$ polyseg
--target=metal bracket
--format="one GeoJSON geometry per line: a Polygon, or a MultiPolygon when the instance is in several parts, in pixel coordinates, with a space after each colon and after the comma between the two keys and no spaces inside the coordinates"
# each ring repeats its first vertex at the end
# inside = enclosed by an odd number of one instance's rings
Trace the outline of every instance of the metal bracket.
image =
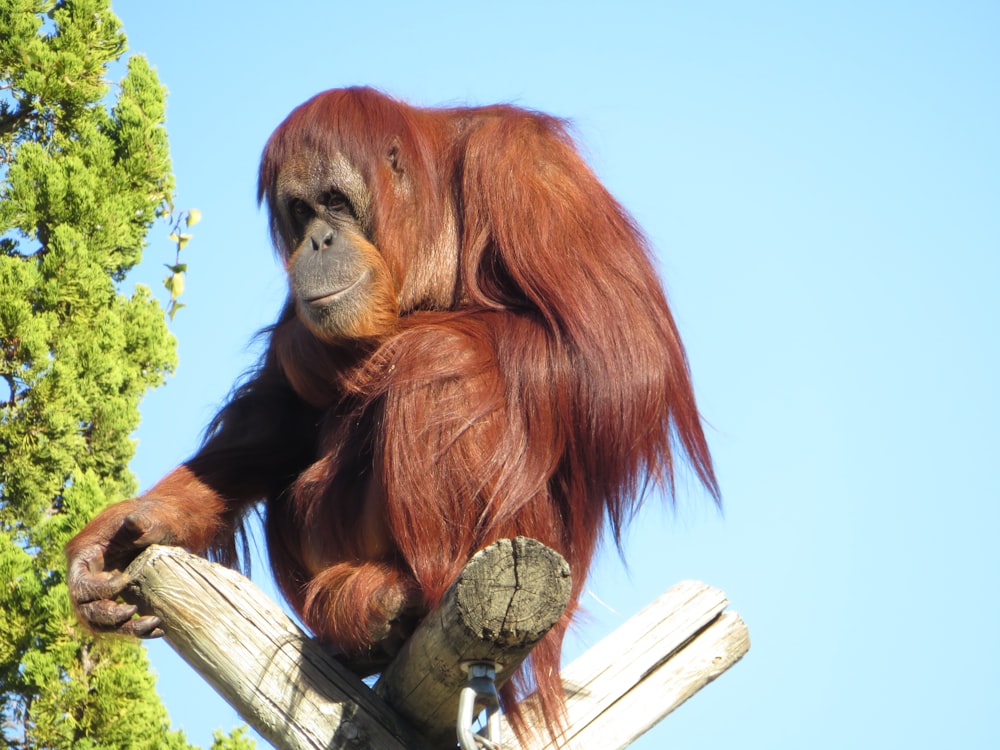
{"type": "Polygon", "coordinates": [[[462,750],[500,750],[500,712],[499,699],[495,684],[496,674],[499,665],[492,662],[470,662],[461,666],[469,675],[469,682],[460,692],[457,722],[456,726],[458,739],[462,750]],[[486,737],[473,733],[472,722],[478,714],[476,706],[484,708],[487,714],[486,737]]]}

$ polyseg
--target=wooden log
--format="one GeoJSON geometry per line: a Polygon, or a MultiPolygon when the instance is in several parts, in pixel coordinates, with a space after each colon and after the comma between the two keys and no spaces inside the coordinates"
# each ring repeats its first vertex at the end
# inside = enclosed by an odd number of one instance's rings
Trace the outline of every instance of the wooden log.
{"type": "MultiPolygon", "coordinates": [[[[421,727],[419,731],[301,630],[250,581],[230,570],[174,548],[150,547],[128,568],[132,582],[128,598],[161,618],[168,642],[263,736],[281,750],[356,748],[360,750],[454,748],[458,692],[466,678],[460,664],[469,660],[501,663],[497,682],[505,680],[564,610],[569,593],[569,572],[560,556],[531,539],[500,541],[477,555],[449,591],[441,607],[427,617],[379,682],[378,692],[421,727]]],[[[623,748],[741,658],[750,646],[746,627],[737,614],[723,611],[728,603],[723,592],[694,581],[677,585],[562,671],[568,702],[568,722],[563,742],[552,744],[542,733],[523,750],[566,748],[623,748]]],[[[504,747],[514,748],[511,729],[504,727],[504,747]]],[[[530,697],[525,707],[529,719],[534,711],[530,697]]]]}
{"type": "Polygon", "coordinates": [[[249,724],[280,750],[312,750],[342,748],[401,750],[428,747],[424,740],[326,649],[308,637],[249,580],[235,572],[175,548],[153,546],[141,554],[127,570],[132,579],[128,598],[163,620],[163,630],[170,645],[232,705],[249,724]]]}
{"type": "MultiPolygon", "coordinates": [[[[625,748],[690,697],[738,661],[749,649],[749,632],[738,614],[724,611],[728,602],[723,592],[699,582],[680,582],[561,671],[567,698],[568,721],[562,743],[552,743],[541,731],[522,750],[595,749],[625,748]]],[[[533,706],[530,697],[525,705],[527,715],[532,716],[533,706]]],[[[503,727],[504,737],[510,729],[503,727]]]]}
{"type": "MultiPolygon", "coordinates": [[[[469,678],[462,666],[474,662],[498,663],[496,685],[503,684],[563,613],[571,595],[570,567],[558,553],[535,540],[522,537],[497,541],[475,555],[446,594],[440,605],[426,617],[378,682],[375,691],[408,720],[436,747],[454,747],[459,693],[469,678]]],[[[504,736],[505,748],[513,736],[509,730],[504,736]]]]}
{"type": "Polygon", "coordinates": [[[533,539],[498,540],[474,556],[438,606],[423,622],[379,680],[376,694],[301,630],[251,582],[237,573],[175,548],[151,546],[127,570],[132,581],[128,598],[162,619],[166,640],[198,672],[263,736],[277,747],[291,750],[344,747],[373,749],[455,747],[459,691],[469,680],[462,666],[474,661],[498,664],[497,685],[504,682],[563,613],[571,592],[570,571],[562,556],[533,539]]]}

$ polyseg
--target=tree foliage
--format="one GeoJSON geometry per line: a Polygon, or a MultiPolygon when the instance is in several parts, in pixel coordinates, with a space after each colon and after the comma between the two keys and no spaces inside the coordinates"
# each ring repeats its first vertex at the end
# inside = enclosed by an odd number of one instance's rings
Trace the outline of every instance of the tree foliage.
{"type": "MultiPolygon", "coordinates": [[[[108,71],[126,52],[126,38],[107,0],[0,0],[0,573],[0,745],[22,748],[188,748],[181,732],[170,731],[167,713],[157,697],[144,650],[136,641],[93,637],[78,627],[72,614],[65,585],[64,543],[102,506],[135,493],[135,482],[128,465],[133,455],[140,397],[162,382],[175,365],[175,347],[161,307],[146,287],[123,291],[125,275],[139,260],[153,221],[170,213],[174,185],[164,124],[165,92],[145,59],[131,55],[120,82],[108,84],[108,71]]],[[[244,741],[241,734],[224,742],[244,741]]]]}

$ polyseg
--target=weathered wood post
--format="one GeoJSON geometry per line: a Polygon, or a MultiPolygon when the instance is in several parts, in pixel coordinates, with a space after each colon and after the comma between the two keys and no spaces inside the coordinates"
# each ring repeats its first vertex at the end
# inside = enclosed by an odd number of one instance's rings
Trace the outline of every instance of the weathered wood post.
{"type": "Polygon", "coordinates": [[[430,746],[360,680],[315,641],[305,636],[280,608],[247,579],[236,572],[176,548],[153,546],[140,555],[128,569],[133,579],[131,595],[141,608],[161,617],[165,637],[172,647],[230,703],[248,724],[280,750],[317,750],[342,747],[395,750],[430,746]]]}
{"type": "Polygon", "coordinates": [[[520,538],[496,542],[473,556],[440,605],[424,620],[379,681],[376,694],[299,628],[249,580],[230,570],[175,548],[151,547],[130,565],[130,594],[143,610],[160,616],[167,642],[255,728],[277,747],[298,750],[341,747],[383,749],[455,746],[459,690],[467,680],[461,664],[469,662],[502,662],[498,680],[506,680],[561,615],[570,598],[570,570],[560,555],[533,539],[520,538]]]}
{"type": "MultiPolygon", "coordinates": [[[[676,585],[560,671],[567,698],[568,721],[561,744],[555,745],[542,733],[523,745],[521,750],[589,749],[614,750],[628,746],[681,704],[736,663],[749,650],[749,633],[738,613],[725,611],[728,603],[724,592],[696,581],[685,581],[676,585]]],[[[525,704],[526,713],[532,713],[531,698],[525,704]]]]}
{"type": "MultiPolygon", "coordinates": [[[[458,693],[466,679],[462,663],[492,661],[503,665],[497,681],[506,679],[560,616],[569,598],[569,572],[560,555],[531,539],[499,540],[474,556],[439,606],[423,622],[372,690],[341,665],[333,655],[306,635],[250,581],[235,572],[174,548],[150,547],[130,567],[130,599],[161,618],[167,641],[264,737],[282,750],[354,749],[375,750],[454,748],[458,693]]],[[[741,658],[749,647],[748,631],[737,614],[723,611],[727,604],[724,593],[694,581],[677,585],[561,672],[569,706],[567,732],[558,748],[622,748],[741,658]]],[[[540,736],[523,750],[550,750],[557,746],[540,736]]],[[[504,729],[504,748],[516,748],[511,730],[504,729]]],[[[533,710],[530,697],[525,706],[529,718],[533,710]]]]}
{"type": "MultiPolygon", "coordinates": [[[[571,585],[569,566],[559,554],[535,540],[521,537],[511,540],[500,540],[474,555],[440,605],[425,619],[378,681],[374,691],[405,716],[436,747],[454,747],[460,690],[469,680],[464,667],[476,661],[503,665],[496,675],[496,685],[503,684],[560,617],[569,602],[571,585]]],[[[504,737],[514,738],[509,730],[504,737]]]]}

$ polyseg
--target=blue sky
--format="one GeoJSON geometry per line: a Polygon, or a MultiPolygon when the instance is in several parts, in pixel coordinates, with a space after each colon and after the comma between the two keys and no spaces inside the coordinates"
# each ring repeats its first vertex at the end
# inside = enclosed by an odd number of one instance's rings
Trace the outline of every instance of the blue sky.
{"type": "MultiPolygon", "coordinates": [[[[182,309],[171,326],[179,339],[180,367],[168,385],[145,399],[135,469],[144,488],[189,454],[234,381],[254,360],[253,333],[273,320],[285,291],[254,198],[256,163],[267,135],[294,105],[325,88],[366,83],[420,105],[509,102],[570,118],[592,167],[644,228],[653,246],[686,345],[723,492],[722,515],[693,481],[682,481],[676,512],[653,497],[625,539],[627,570],[611,546],[595,568],[585,601],[591,616],[566,649],[578,654],[679,579],[697,578],[722,588],[749,625],[753,643],[749,656],[632,746],[638,748],[998,747],[1000,735],[994,715],[1000,694],[998,505],[1000,258],[1000,5],[989,2],[772,3],[570,2],[312,4],[143,2],[117,4],[133,51],[148,55],[169,90],[168,121],[180,207],[198,207],[205,216],[185,254],[191,267],[182,309]]],[[[238,724],[235,714],[162,643],[149,648],[173,722],[207,746],[213,728],[238,724]]],[[[162,226],[131,280],[158,287],[172,253],[162,226]]]]}

